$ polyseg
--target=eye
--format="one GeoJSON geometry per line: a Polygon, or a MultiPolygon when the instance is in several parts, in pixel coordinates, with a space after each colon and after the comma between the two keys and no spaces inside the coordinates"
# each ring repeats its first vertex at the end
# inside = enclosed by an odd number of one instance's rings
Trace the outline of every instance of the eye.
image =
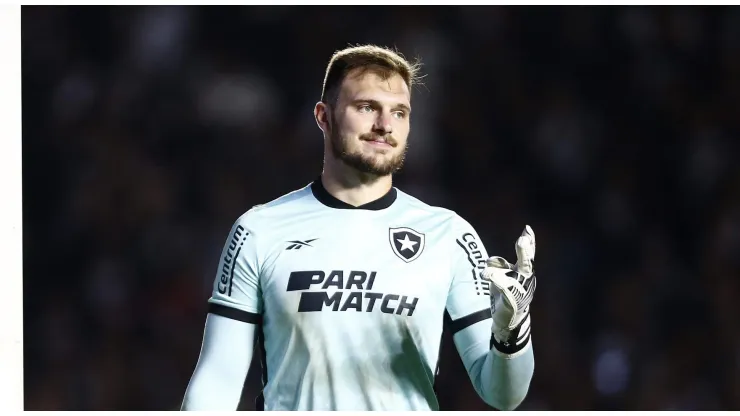
{"type": "Polygon", "coordinates": [[[397,111],[393,113],[393,116],[397,118],[398,119],[402,119],[406,118],[407,115],[405,111],[397,111]]]}
{"type": "Polygon", "coordinates": [[[358,111],[361,113],[367,113],[372,112],[372,107],[368,105],[364,104],[358,107],[358,111]]]}

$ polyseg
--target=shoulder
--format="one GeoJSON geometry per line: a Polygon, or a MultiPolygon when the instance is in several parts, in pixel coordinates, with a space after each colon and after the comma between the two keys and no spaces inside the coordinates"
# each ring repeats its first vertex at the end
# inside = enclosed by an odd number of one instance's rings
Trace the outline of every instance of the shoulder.
{"type": "Polygon", "coordinates": [[[405,205],[405,209],[418,217],[427,217],[435,219],[438,222],[448,224],[454,230],[472,228],[469,222],[459,214],[453,210],[442,207],[429,204],[403,191],[397,189],[399,200],[405,205]]]}
{"type": "Polygon", "coordinates": [[[311,203],[311,196],[310,184],[305,187],[292,191],[266,203],[256,205],[252,207],[237,218],[236,223],[241,226],[253,230],[256,228],[268,228],[275,225],[275,222],[279,221],[296,213],[304,210],[307,205],[311,203]]]}

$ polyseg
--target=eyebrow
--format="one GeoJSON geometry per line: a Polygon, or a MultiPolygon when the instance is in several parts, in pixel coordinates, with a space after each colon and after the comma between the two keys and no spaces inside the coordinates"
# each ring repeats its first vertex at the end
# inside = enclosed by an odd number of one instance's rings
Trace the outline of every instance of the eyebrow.
{"type": "MultiPolygon", "coordinates": [[[[382,105],[377,100],[369,99],[358,99],[351,101],[354,105],[362,103],[366,103],[372,105],[376,107],[382,107],[382,105]]],[[[411,113],[411,108],[407,105],[403,103],[400,103],[393,106],[394,109],[401,109],[405,111],[409,114],[411,113]]]]}

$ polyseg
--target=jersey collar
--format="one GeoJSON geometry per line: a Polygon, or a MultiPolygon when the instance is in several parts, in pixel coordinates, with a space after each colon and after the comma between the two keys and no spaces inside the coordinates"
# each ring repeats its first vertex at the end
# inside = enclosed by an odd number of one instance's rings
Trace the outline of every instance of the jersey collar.
{"type": "Polygon", "coordinates": [[[354,206],[338,199],[330,194],[323,185],[320,176],[311,185],[311,189],[314,196],[320,203],[331,208],[340,209],[353,209],[376,210],[380,210],[388,208],[394,203],[397,198],[397,190],[393,187],[384,195],[378,199],[359,206],[354,206]]]}

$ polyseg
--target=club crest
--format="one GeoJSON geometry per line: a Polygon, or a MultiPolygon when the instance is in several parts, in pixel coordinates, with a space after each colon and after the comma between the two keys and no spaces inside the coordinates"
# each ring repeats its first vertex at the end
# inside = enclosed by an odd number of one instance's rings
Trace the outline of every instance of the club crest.
{"type": "Polygon", "coordinates": [[[398,228],[390,228],[389,231],[390,244],[393,251],[399,258],[408,263],[417,259],[423,251],[425,244],[425,235],[412,229],[404,227],[400,227],[398,228]]]}

